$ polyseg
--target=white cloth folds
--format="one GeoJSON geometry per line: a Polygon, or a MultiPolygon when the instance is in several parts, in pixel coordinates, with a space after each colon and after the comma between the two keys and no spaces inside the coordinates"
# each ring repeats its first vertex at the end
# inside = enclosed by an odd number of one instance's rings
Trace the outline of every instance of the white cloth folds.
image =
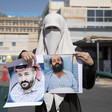
{"type": "Polygon", "coordinates": [[[44,95],[44,101],[46,105],[47,111],[48,112],[49,112],[52,106],[53,98],[53,94],[47,93],[44,95]]]}
{"type": "Polygon", "coordinates": [[[59,106],[63,100],[65,95],[66,94],[54,94],[55,104],[57,112],[59,111],[59,106]]]}
{"type": "MultiPolygon", "coordinates": [[[[41,31],[39,41],[37,47],[36,54],[47,54],[47,50],[45,46],[45,31],[47,27],[54,26],[58,28],[59,30],[60,28],[61,35],[61,39],[58,45],[58,47],[55,52],[55,54],[73,54],[75,52],[74,49],[70,36],[70,34],[67,27],[66,23],[62,16],[56,13],[52,13],[50,14],[49,14],[45,17],[43,21],[43,25],[41,31]]],[[[54,47],[55,41],[56,40],[52,41],[54,44],[51,44],[50,42],[47,44],[50,44],[50,47],[54,47]]]]}

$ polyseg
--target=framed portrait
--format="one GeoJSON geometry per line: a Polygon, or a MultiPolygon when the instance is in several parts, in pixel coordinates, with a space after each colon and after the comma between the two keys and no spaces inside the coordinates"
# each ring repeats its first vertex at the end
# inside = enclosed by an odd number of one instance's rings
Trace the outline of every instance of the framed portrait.
{"type": "Polygon", "coordinates": [[[23,59],[19,59],[15,61],[8,63],[6,63],[6,64],[10,78],[10,81],[9,92],[6,104],[5,103],[4,107],[11,107],[24,106],[41,105],[43,101],[45,91],[45,87],[44,68],[44,64],[43,57],[42,55],[38,55],[37,58],[38,61],[34,64],[30,65],[25,61],[23,59]]]}
{"type": "Polygon", "coordinates": [[[51,93],[82,93],[82,64],[81,60],[77,60],[75,56],[71,54],[72,55],[44,55],[44,60],[45,76],[45,91],[51,93]]]}

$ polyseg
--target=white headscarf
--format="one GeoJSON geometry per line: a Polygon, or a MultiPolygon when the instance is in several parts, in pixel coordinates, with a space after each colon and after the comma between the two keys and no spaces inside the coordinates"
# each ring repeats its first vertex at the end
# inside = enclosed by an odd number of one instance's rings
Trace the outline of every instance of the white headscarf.
{"type": "MultiPolygon", "coordinates": [[[[39,41],[37,46],[36,55],[40,55],[49,54],[50,51],[50,54],[73,54],[75,52],[74,47],[71,40],[69,31],[68,30],[66,23],[62,16],[56,13],[52,13],[50,14],[49,14],[44,18],[40,36],[39,41]],[[46,34],[45,29],[51,26],[52,26],[59,28],[57,29],[59,29],[57,33],[55,31],[56,35],[55,36],[55,33],[53,37],[50,36],[52,36],[51,32],[45,37],[45,32],[46,34]],[[51,37],[51,41],[50,39],[51,37]]],[[[59,107],[59,106],[62,101],[64,97],[64,94],[60,95],[53,94],[55,95],[48,93],[47,92],[44,96],[44,100],[46,104],[47,111],[50,111],[52,105],[53,99],[54,96],[55,100],[56,108],[58,111],[59,107]]],[[[48,34],[48,32],[46,33],[48,34]]]]}
{"type": "Polygon", "coordinates": [[[51,47],[52,49],[55,45],[56,49],[53,50],[57,50],[52,53],[49,54],[51,54],[55,53],[56,54],[73,54],[75,51],[70,37],[70,33],[69,32],[65,21],[62,16],[56,13],[53,13],[49,14],[44,18],[43,23],[42,29],[40,35],[39,41],[37,47],[36,54],[48,54],[47,52],[47,48],[51,47]],[[59,38],[59,39],[57,38],[56,40],[58,41],[60,39],[60,41],[56,43],[59,45],[57,45],[55,44],[55,38],[52,42],[54,41],[54,44],[52,44],[49,42],[50,45],[46,48],[45,41],[45,30],[47,27],[51,27],[49,26],[54,26],[58,28],[59,29],[61,34],[61,38],[59,38]]]}

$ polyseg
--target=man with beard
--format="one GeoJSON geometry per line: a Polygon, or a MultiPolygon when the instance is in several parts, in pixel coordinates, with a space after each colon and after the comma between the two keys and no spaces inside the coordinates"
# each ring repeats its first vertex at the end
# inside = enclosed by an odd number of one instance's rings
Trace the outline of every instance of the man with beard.
{"type": "Polygon", "coordinates": [[[77,82],[74,76],[70,71],[66,70],[63,69],[63,62],[64,64],[62,57],[58,56],[59,55],[54,55],[50,60],[50,67],[51,67],[53,71],[48,72],[45,76],[45,80],[46,82],[45,87],[46,85],[46,91],[48,92],[52,92],[50,91],[54,92],[55,91],[57,93],[73,93],[78,91],[77,88],[78,90],[77,82]]]}
{"type": "Polygon", "coordinates": [[[17,73],[18,79],[18,83],[15,84],[11,89],[11,91],[10,96],[12,101],[17,102],[38,102],[43,100],[44,92],[44,76],[41,70],[40,71],[40,67],[39,65],[35,65],[28,67],[30,66],[24,65],[19,65],[21,66],[16,66],[14,69],[15,73],[16,72],[15,76],[17,73]]]}

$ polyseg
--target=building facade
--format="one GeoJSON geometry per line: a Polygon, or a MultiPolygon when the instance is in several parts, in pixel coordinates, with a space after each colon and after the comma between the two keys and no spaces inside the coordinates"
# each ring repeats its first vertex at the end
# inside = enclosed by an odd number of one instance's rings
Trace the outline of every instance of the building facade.
{"type": "Polygon", "coordinates": [[[32,51],[32,49],[36,48],[37,43],[38,39],[38,34],[39,28],[38,24],[39,18],[27,17],[17,17],[7,16],[1,15],[0,18],[0,63],[5,62],[6,58],[6,56],[10,55],[11,57],[12,55],[13,60],[17,59],[17,58],[19,54],[23,49],[25,50],[32,51]]]}
{"type": "Polygon", "coordinates": [[[112,1],[110,0],[65,0],[56,1],[54,0],[50,0],[48,3],[48,4],[44,11],[43,16],[44,16],[49,13],[57,12],[62,15],[65,19],[69,28],[72,40],[74,42],[84,38],[84,37],[93,35],[98,36],[110,37],[112,36],[111,32],[112,28],[112,1]]]}

